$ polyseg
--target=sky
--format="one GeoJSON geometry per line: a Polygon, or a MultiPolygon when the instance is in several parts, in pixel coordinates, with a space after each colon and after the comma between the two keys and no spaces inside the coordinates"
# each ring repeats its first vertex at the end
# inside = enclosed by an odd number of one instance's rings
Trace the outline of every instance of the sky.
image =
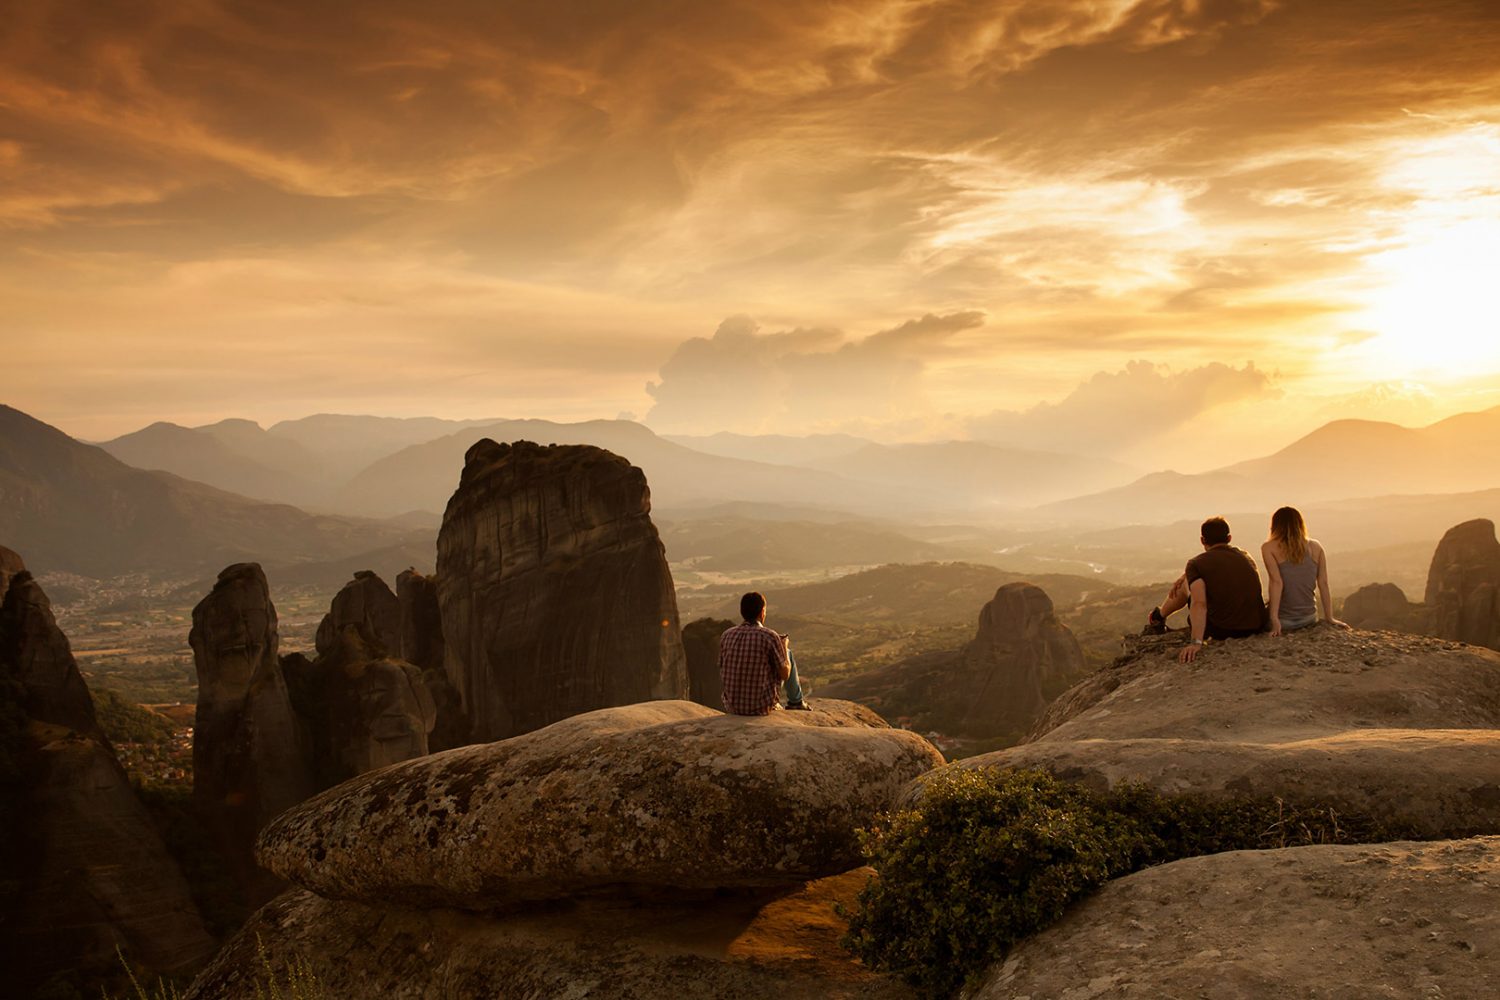
{"type": "Polygon", "coordinates": [[[979,438],[1149,462],[1162,452],[1263,454],[1330,419],[1352,416],[1418,424],[1500,402],[1500,9],[1494,2],[1203,0],[755,2],[293,2],[0,0],[0,369],[5,401],[85,439],[105,439],[162,419],[193,425],[233,416],[269,422],[319,412],[583,419],[627,415],[665,433],[852,432],[884,440],[979,438]]]}

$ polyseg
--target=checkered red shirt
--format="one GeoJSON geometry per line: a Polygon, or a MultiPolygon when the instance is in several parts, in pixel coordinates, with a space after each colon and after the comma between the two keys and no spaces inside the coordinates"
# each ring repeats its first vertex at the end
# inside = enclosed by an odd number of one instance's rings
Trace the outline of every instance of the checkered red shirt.
{"type": "Polygon", "coordinates": [[[781,670],[789,663],[785,644],[778,633],[758,623],[746,622],[722,632],[719,649],[719,662],[724,710],[732,714],[745,715],[766,715],[777,706],[781,670]]]}

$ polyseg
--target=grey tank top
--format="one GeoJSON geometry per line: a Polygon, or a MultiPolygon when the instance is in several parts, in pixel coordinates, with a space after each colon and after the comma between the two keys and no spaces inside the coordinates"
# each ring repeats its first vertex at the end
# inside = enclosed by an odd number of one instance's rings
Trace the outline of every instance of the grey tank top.
{"type": "Polygon", "coordinates": [[[1283,585],[1278,616],[1283,625],[1309,623],[1317,619],[1315,596],[1318,566],[1310,550],[1300,564],[1287,561],[1278,562],[1283,585]]]}

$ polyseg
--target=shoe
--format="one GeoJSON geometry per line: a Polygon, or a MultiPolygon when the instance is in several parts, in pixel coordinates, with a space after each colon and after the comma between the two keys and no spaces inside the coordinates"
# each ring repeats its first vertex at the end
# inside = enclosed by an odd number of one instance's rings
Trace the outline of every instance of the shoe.
{"type": "Polygon", "coordinates": [[[1146,625],[1142,630],[1141,634],[1146,636],[1155,635],[1163,635],[1168,631],[1165,618],[1162,614],[1159,607],[1152,608],[1146,625]]]}
{"type": "Polygon", "coordinates": [[[785,707],[786,710],[793,711],[811,711],[810,707],[805,699],[804,701],[796,703],[788,703],[785,707]]]}

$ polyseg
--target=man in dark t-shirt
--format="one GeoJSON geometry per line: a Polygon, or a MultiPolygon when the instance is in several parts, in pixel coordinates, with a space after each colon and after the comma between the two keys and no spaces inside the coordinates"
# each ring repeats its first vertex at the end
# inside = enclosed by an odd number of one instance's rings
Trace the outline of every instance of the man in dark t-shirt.
{"type": "Polygon", "coordinates": [[[1165,631],[1166,617],[1185,605],[1190,608],[1191,643],[1181,652],[1183,662],[1192,661],[1205,641],[1247,637],[1265,629],[1266,614],[1258,571],[1254,560],[1247,552],[1231,545],[1232,536],[1227,523],[1222,517],[1212,517],[1202,524],[1200,540],[1205,551],[1188,562],[1184,574],[1174,585],[1165,602],[1151,612],[1147,631],[1165,631]]]}

